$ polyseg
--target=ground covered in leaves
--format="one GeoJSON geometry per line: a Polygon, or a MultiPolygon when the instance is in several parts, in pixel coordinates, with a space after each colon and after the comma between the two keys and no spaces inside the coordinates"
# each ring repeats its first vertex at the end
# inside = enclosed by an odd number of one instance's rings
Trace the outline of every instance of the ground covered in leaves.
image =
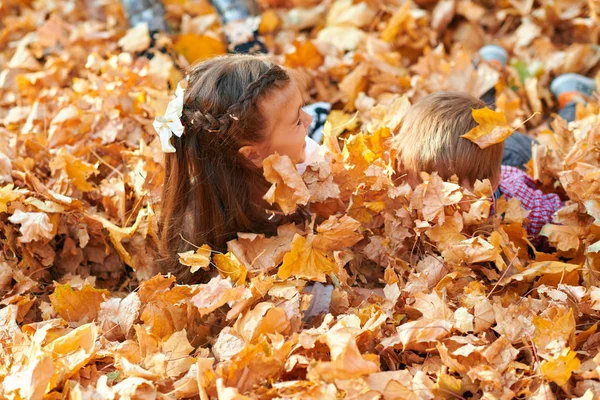
{"type": "Polygon", "coordinates": [[[456,399],[569,398],[594,399],[600,391],[599,318],[600,304],[600,116],[596,100],[578,109],[578,120],[570,124],[553,116],[557,106],[547,87],[552,77],[570,71],[598,78],[598,3],[585,0],[428,1],[264,0],[260,31],[278,61],[303,73],[311,100],[333,103],[323,143],[330,153],[300,176],[287,159],[271,157],[264,171],[274,186],[267,197],[286,211],[308,203],[316,218],[305,226],[282,226],[275,238],[245,233],[230,244],[228,254],[215,254],[205,246],[181,259],[195,271],[218,271],[217,277],[197,285],[181,285],[154,270],[163,157],[151,120],[165,109],[184,66],[196,58],[224,52],[221,28],[212,8],[203,1],[166,0],[168,19],[176,35],[150,37],[144,28],[129,30],[118,1],[3,0],[0,6],[0,234],[2,238],[0,278],[0,399],[250,398],[456,399]],[[415,189],[392,180],[394,155],[388,142],[412,102],[436,89],[462,90],[478,96],[494,86],[509,127],[519,127],[539,140],[528,170],[544,190],[558,192],[567,203],[543,232],[548,241],[547,252],[536,251],[526,236],[527,214],[516,201],[499,200],[492,208],[489,182],[479,184],[472,193],[433,174],[415,189]],[[309,280],[335,284],[330,313],[305,324],[301,318],[311,299],[303,289],[309,280]],[[471,61],[482,44],[501,43],[511,54],[510,66],[502,72],[484,64],[475,70],[471,61]]]}

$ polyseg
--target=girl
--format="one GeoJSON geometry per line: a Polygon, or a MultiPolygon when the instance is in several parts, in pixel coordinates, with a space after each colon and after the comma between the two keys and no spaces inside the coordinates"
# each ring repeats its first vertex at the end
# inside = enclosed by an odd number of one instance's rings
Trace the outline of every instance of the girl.
{"type": "Polygon", "coordinates": [[[177,254],[207,243],[214,250],[225,251],[227,241],[235,239],[238,232],[273,234],[283,218],[273,218],[272,209],[262,198],[270,186],[262,175],[262,161],[271,154],[288,155],[296,164],[305,161],[307,127],[311,124],[311,117],[302,110],[303,97],[296,83],[285,69],[265,59],[247,55],[229,55],[205,61],[191,68],[187,78],[187,90],[177,89],[181,103],[170,103],[166,117],[158,117],[155,124],[165,150],[165,179],[162,197],[162,209],[159,222],[161,229],[160,267],[163,272],[173,272],[182,280],[190,280],[189,267],[182,267],[177,254]],[[173,118],[173,112],[181,118],[173,118]]]}

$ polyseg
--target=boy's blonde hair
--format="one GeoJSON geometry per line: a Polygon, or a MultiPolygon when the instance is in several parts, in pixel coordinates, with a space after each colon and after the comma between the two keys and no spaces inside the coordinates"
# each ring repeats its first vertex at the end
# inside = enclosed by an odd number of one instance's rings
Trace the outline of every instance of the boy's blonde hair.
{"type": "Polygon", "coordinates": [[[445,181],[453,175],[457,175],[461,183],[469,183],[472,187],[476,180],[490,179],[493,185],[499,181],[503,151],[503,142],[482,149],[468,139],[459,137],[478,125],[472,116],[472,110],[486,107],[484,102],[466,93],[454,92],[437,92],[429,95],[419,100],[412,106],[403,120],[400,130],[393,140],[392,144],[398,155],[398,171],[413,176],[422,171],[429,172],[437,171],[445,181]]]}

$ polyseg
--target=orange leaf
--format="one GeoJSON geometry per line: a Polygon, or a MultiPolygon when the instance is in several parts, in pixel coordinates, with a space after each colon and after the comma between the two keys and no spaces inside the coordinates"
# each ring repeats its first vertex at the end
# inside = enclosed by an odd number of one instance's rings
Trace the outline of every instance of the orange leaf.
{"type": "Polygon", "coordinates": [[[502,111],[494,111],[486,107],[482,109],[473,109],[472,112],[473,117],[479,125],[460,137],[469,139],[483,149],[495,144],[502,142],[513,133],[513,129],[508,124],[505,116],[502,111]]]}
{"type": "Polygon", "coordinates": [[[278,277],[282,279],[286,279],[292,276],[320,282],[326,282],[326,276],[337,272],[338,268],[334,261],[327,257],[326,253],[314,247],[313,244],[315,237],[312,235],[307,238],[297,234],[293,239],[291,251],[284,256],[283,263],[278,272],[278,277]]]}
{"type": "Polygon", "coordinates": [[[174,46],[174,49],[181,54],[191,63],[195,62],[196,60],[205,59],[224,54],[226,53],[226,48],[222,41],[208,35],[183,34],[178,37],[174,46]]]}
{"type": "Polygon", "coordinates": [[[57,285],[54,293],[49,296],[52,305],[55,311],[65,320],[71,322],[91,322],[97,318],[101,303],[111,294],[105,289],[96,289],[86,283],[81,290],[73,290],[69,282],[63,285],[57,285]]]}

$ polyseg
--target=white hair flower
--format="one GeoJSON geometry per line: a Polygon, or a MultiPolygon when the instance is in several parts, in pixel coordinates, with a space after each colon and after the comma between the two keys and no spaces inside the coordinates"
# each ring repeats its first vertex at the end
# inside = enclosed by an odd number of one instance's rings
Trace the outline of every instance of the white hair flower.
{"type": "Polygon", "coordinates": [[[157,116],[153,122],[153,126],[159,136],[161,143],[163,152],[170,153],[175,152],[175,149],[171,143],[170,140],[173,134],[179,137],[183,134],[184,128],[181,121],[184,99],[184,90],[182,87],[180,82],[177,87],[175,94],[175,98],[169,102],[164,116],[157,116]]]}

